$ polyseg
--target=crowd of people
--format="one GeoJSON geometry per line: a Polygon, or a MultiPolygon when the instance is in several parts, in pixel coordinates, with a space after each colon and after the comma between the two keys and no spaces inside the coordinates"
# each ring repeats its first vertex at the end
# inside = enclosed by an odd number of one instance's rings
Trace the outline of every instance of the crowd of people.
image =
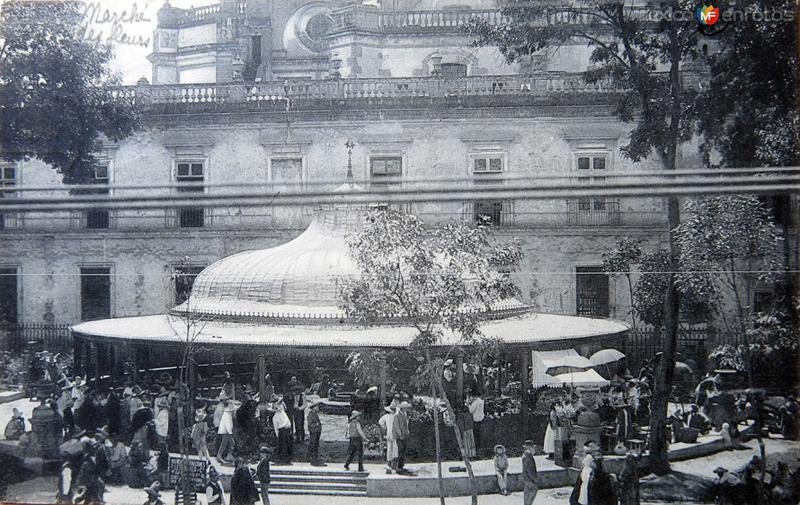
{"type": "MultiPolygon", "coordinates": [[[[295,376],[277,388],[269,374],[264,377],[265,387],[260,395],[249,384],[238,384],[227,371],[210,395],[192,397],[188,388],[167,372],[135,382],[130,376],[118,387],[87,382],[86,377],[75,376],[61,356],[42,353],[30,369],[38,383],[54,385],[51,397],[44,403],[54,410],[61,462],[56,496],[60,503],[102,503],[106,483],[143,489],[150,505],[159,505],[161,490],[169,480],[170,453],[179,452],[182,442],[188,443],[193,453],[208,462],[207,500],[209,504],[269,504],[270,461],[278,465],[291,465],[301,447],[311,465],[326,466],[318,451],[323,427],[319,412],[322,400],[311,395],[295,376]],[[225,490],[219,479],[220,466],[234,466],[230,490],[225,490]]],[[[602,438],[579,448],[580,472],[570,499],[571,505],[638,504],[638,454],[630,452],[624,443],[635,435],[634,426],[647,424],[652,371],[645,366],[636,379],[627,374],[617,378],[597,402],[587,408],[579,396],[569,395],[551,404],[542,450],[551,458],[555,451],[555,431],[565,423],[563,413],[568,412],[573,423],[583,411],[591,410],[609,427],[602,438]],[[616,477],[603,468],[603,452],[625,455],[625,469],[616,477]]],[[[353,394],[346,432],[349,445],[344,467],[347,471],[354,462],[362,473],[367,425],[376,422],[385,443],[386,473],[409,474],[406,464],[409,433],[410,395],[397,394],[372,421],[375,405],[381,407],[375,390],[367,389],[353,394]]],[[[470,459],[477,457],[486,404],[474,384],[462,399],[456,395],[452,364],[444,366],[443,388],[456,417],[448,420],[459,428],[465,456],[470,459]]],[[[686,441],[687,430],[706,434],[714,424],[704,412],[717,394],[717,377],[706,376],[695,390],[694,404],[671,412],[672,442],[686,441]]],[[[783,468],[756,491],[780,504],[796,494],[798,475],[783,468]]],[[[719,474],[717,485],[723,503],[735,503],[743,485],[745,496],[754,496],[752,473],[739,477],[726,470],[719,474]]],[[[524,503],[531,504],[538,490],[534,444],[527,440],[522,448],[524,503]]],[[[786,439],[797,438],[798,405],[790,395],[778,410],[781,429],[786,439]]],[[[506,447],[497,444],[492,452],[499,493],[508,494],[508,457],[506,447]]],[[[4,431],[4,438],[30,444],[23,414],[16,408],[4,431]]],[[[743,419],[762,419],[752,414],[762,408],[753,394],[737,398],[737,409],[744,412],[743,419]]],[[[722,436],[731,449],[739,444],[739,417],[722,424],[722,436]]],[[[319,383],[311,387],[336,396],[335,385],[319,383]]]]}

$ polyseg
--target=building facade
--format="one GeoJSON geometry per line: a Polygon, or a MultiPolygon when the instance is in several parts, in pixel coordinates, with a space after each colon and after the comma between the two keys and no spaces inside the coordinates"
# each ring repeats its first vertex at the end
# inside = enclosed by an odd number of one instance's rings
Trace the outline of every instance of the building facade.
{"type": "MultiPolygon", "coordinates": [[[[143,104],[146,127],[121,142],[103,142],[95,183],[109,185],[108,195],[123,197],[152,196],[197,192],[226,195],[247,187],[264,189],[263,206],[119,209],[7,214],[2,216],[0,275],[3,318],[10,323],[73,323],[102,318],[159,314],[183,300],[195,274],[213,261],[237,252],[274,246],[299,234],[311,220],[313,206],[271,206],[271,198],[298,185],[330,191],[344,180],[348,162],[347,141],[351,139],[353,176],[371,189],[393,190],[431,178],[455,177],[468,186],[526,177],[575,177],[576,182],[659,169],[656,159],[633,164],[619,153],[630,128],[613,118],[610,101],[619,90],[584,83],[580,74],[588,65],[587,48],[578,43],[509,66],[494,48],[473,48],[462,27],[473,15],[500,21],[498,9],[489,1],[448,1],[384,2],[380,6],[334,1],[223,0],[221,4],[185,10],[165,5],[159,12],[152,61],[152,81],[119,90],[143,104]]],[[[405,206],[428,223],[456,220],[490,222],[502,240],[519,239],[526,254],[516,276],[524,299],[543,312],[629,319],[629,296],[625,282],[600,273],[601,254],[622,237],[640,238],[648,250],[666,246],[666,216],[661,199],[638,197],[419,203],[405,206]]],[[[61,185],[59,173],[34,160],[3,167],[3,188],[61,185]]],[[[695,148],[685,147],[679,166],[696,166],[695,148]]],[[[25,195],[44,197],[69,193],[42,189],[25,195]]]]}

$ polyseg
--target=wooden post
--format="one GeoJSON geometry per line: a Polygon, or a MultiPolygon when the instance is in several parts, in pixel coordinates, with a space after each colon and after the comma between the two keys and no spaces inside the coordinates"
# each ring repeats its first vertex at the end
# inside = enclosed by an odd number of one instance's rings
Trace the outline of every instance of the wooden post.
{"type": "Polygon", "coordinates": [[[459,406],[463,405],[464,397],[464,384],[463,361],[463,351],[460,349],[456,351],[455,359],[456,373],[456,387],[457,399],[459,406]]]}
{"type": "Polygon", "coordinates": [[[523,349],[521,356],[521,370],[520,374],[521,382],[521,398],[520,409],[522,416],[522,421],[523,433],[521,439],[522,443],[528,436],[528,410],[527,408],[528,392],[530,385],[528,369],[530,360],[530,351],[527,349],[523,349]]]}
{"type": "Polygon", "coordinates": [[[91,349],[90,353],[93,364],[93,368],[95,381],[94,387],[97,388],[100,383],[101,374],[100,369],[100,351],[98,347],[98,344],[93,342],[91,345],[91,349]]]}
{"type": "Polygon", "coordinates": [[[133,364],[133,383],[138,385],[139,373],[138,352],[135,344],[132,344],[131,349],[131,360],[133,364]]]}
{"type": "Polygon", "coordinates": [[[381,362],[380,375],[380,403],[381,411],[386,405],[386,399],[387,397],[386,393],[387,383],[387,365],[385,357],[381,362]]]}
{"type": "Polygon", "coordinates": [[[503,352],[500,352],[498,358],[497,357],[498,367],[496,377],[496,393],[498,396],[502,394],[503,380],[503,368],[505,364],[505,356],[503,352]]]}
{"type": "Polygon", "coordinates": [[[258,385],[259,397],[261,401],[268,401],[270,400],[265,398],[266,392],[266,384],[265,380],[266,368],[265,357],[262,353],[258,357],[257,365],[258,375],[258,385]]]}

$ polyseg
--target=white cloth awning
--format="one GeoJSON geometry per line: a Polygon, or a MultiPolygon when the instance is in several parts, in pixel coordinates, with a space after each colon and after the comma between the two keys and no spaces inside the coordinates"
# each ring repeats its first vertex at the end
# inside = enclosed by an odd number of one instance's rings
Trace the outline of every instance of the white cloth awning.
{"type": "Polygon", "coordinates": [[[557,382],[559,384],[564,385],[587,386],[596,386],[601,387],[610,384],[610,382],[602,377],[594,370],[588,370],[586,371],[561,374],[553,377],[557,382]]]}
{"type": "Polygon", "coordinates": [[[594,365],[590,360],[580,355],[573,349],[563,349],[565,350],[547,351],[541,351],[537,352],[538,356],[546,370],[557,368],[565,367],[581,369],[591,369],[594,365]]]}

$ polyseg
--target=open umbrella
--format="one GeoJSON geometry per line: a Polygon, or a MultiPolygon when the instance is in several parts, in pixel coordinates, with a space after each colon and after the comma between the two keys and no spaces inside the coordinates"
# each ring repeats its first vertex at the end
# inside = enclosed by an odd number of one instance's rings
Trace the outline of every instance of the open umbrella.
{"type": "Polygon", "coordinates": [[[590,361],[595,365],[603,365],[617,361],[625,357],[625,354],[615,349],[604,349],[595,353],[590,357],[590,361]]]}

